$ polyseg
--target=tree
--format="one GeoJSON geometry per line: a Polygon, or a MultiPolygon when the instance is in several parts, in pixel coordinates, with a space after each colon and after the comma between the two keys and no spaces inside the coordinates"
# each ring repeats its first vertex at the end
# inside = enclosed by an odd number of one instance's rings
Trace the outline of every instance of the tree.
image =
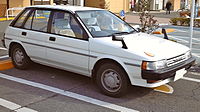
{"type": "Polygon", "coordinates": [[[7,0],[7,9],[9,9],[9,6],[10,2],[11,1],[7,0]]]}
{"type": "Polygon", "coordinates": [[[139,8],[140,13],[139,13],[141,25],[141,31],[143,32],[150,33],[157,28],[158,28],[159,24],[158,26],[157,20],[155,20],[153,15],[150,14],[150,6],[151,0],[139,0],[138,6],[139,8]]]}

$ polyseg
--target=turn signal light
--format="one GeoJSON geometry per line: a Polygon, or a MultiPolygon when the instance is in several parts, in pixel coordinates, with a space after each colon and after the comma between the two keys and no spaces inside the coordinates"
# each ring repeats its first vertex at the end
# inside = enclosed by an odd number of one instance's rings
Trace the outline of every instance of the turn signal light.
{"type": "Polygon", "coordinates": [[[142,62],[142,70],[146,70],[147,68],[147,62],[142,62]]]}

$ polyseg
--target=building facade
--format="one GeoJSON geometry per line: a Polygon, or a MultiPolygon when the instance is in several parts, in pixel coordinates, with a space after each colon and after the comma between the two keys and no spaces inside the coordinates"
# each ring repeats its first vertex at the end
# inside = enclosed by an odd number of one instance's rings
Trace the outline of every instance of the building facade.
{"type": "MultiPolygon", "coordinates": [[[[190,9],[191,4],[192,0],[155,0],[151,0],[151,10],[165,10],[166,4],[168,1],[170,1],[172,4],[172,8],[170,8],[174,11],[176,11],[183,8],[190,9]]],[[[196,5],[199,6],[200,4],[200,0],[196,0],[196,5]]]]}
{"type": "MultiPolygon", "coordinates": [[[[141,1],[139,0],[62,0],[62,3],[65,4],[74,5],[78,5],[92,7],[102,8],[107,9],[115,13],[119,13],[122,9],[123,10],[126,12],[130,11],[131,10],[138,11],[138,3],[141,1]]],[[[56,3],[60,3],[60,0],[0,0],[0,17],[5,16],[7,8],[20,7],[24,7],[32,5],[52,4],[55,2],[56,3]]],[[[183,7],[189,8],[192,0],[149,0],[150,2],[150,10],[165,10],[166,4],[169,1],[172,3],[172,7],[171,9],[175,11],[181,8],[185,8],[183,7]]],[[[197,5],[199,6],[200,4],[200,0],[196,0],[197,5]]]]}
{"type": "MultiPolygon", "coordinates": [[[[1,1],[0,4],[0,17],[5,16],[6,14],[6,10],[10,8],[20,7],[24,7],[32,5],[47,4],[53,4],[53,0],[0,0],[1,1]]],[[[18,13],[20,11],[14,11],[14,13],[18,13]]]]}
{"type": "Polygon", "coordinates": [[[130,9],[130,0],[95,0],[95,3],[94,0],[85,0],[84,3],[85,1],[85,6],[92,7],[102,8],[107,9],[115,13],[119,13],[121,10],[125,10],[123,11],[128,12],[130,9]]]}

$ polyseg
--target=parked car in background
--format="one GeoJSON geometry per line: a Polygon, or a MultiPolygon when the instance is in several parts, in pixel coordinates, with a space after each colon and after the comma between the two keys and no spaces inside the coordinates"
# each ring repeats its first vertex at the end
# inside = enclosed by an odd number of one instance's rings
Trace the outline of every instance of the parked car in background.
{"type": "Polygon", "coordinates": [[[4,39],[5,45],[9,50],[9,55],[12,59],[14,66],[19,69],[25,69],[29,67],[31,60],[38,63],[57,68],[73,72],[90,77],[95,80],[99,88],[107,95],[117,97],[125,94],[128,90],[129,85],[133,85],[145,87],[156,87],[171,82],[175,81],[183,77],[183,76],[192,65],[195,60],[192,56],[189,48],[180,44],[147,34],[143,33],[138,33],[135,29],[112,13],[106,10],[95,8],[72,6],[60,6],[56,5],[52,6],[46,5],[34,6],[26,7],[11,23],[6,30],[4,39]]]}

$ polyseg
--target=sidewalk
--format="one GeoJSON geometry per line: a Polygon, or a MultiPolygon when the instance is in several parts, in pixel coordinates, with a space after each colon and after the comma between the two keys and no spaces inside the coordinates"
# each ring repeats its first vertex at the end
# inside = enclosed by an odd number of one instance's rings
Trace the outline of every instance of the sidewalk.
{"type": "MultiPolygon", "coordinates": [[[[138,18],[141,18],[137,15],[126,15],[125,17],[125,21],[131,24],[140,24],[140,19],[138,18]]],[[[167,24],[167,25],[171,23],[169,21],[171,20],[168,18],[164,18],[154,17],[154,19],[158,21],[159,24],[167,24]]]]}
{"type": "MultiPolygon", "coordinates": [[[[165,11],[160,11],[162,12],[156,11],[151,11],[150,14],[154,16],[154,19],[158,21],[159,24],[170,24],[170,18],[179,17],[179,14],[176,12],[171,12],[171,14],[166,14],[165,11]]],[[[133,24],[140,24],[139,13],[137,12],[130,12],[126,13],[126,14],[125,18],[126,22],[133,24]]]]}

